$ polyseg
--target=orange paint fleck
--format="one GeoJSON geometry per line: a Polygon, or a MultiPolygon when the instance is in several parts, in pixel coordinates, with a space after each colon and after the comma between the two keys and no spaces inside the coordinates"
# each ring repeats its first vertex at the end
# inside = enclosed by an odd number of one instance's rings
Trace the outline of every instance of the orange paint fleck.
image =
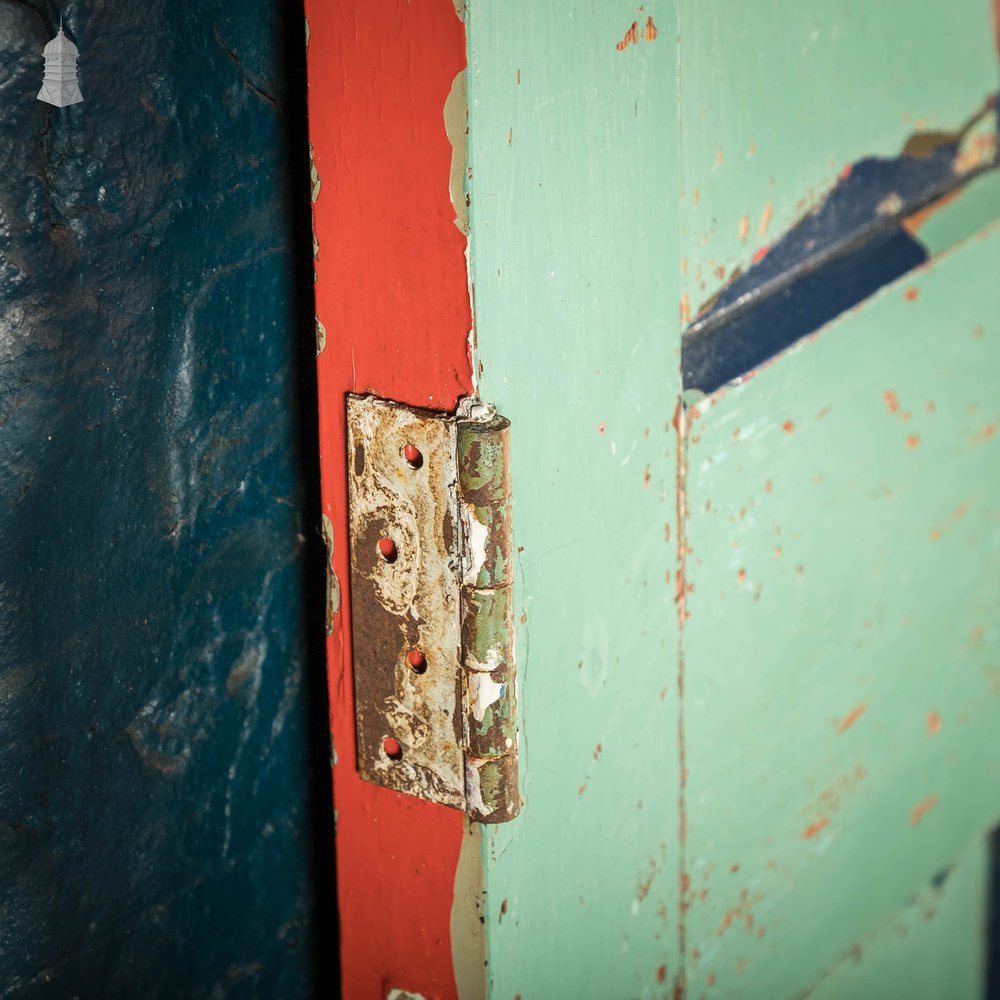
{"type": "Polygon", "coordinates": [[[521,77],[520,68],[518,68],[516,72],[516,82],[518,86],[520,85],[521,81],[521,77]]]}
{"type": "Polygon", "coordinates": [[[597,432],[602,435],[606,433],[606,422],[600,422],[597,427],[597,432]]]}
{"type": "Polygon", "coordinates": [[[996,431],[996,427],[993,425],[988,425],[982,430],[982,435],[984,440],[988,440],[992,439],[995,435],[996,431]]]}
{"type": "Polygon", "coordinates": [[[894,414],[898,412],[899,408],[899,403],[897,394],[891,390],[887,390],[883,395],[887,408],[890,414],[894,414]]]}
{"type": "Polygon", "coordinates": [[[909,302],[916,301],[919,296],[919,290],[914,287],[909,287],[904,293],[904,299],[909,302]]]}
{"type": "Polygon", "coordinates": [[[906,446],[911,449],[918,447],[920,443],[920,438],[916,435],[909,435],[906,440],[906,446]]]}
{"type": "Polygon", "coordinates": [[[690,309],[689,298],[687,292],[684,292],[681,297],[679,307],[680,321],[682,325],[686,325],[689,321],[690,315],[690,309]]]}
{"type": "Polygon", "coordinates": [[[644,41],[651,42],[655,41],[658,33],[651,16],[648,16],[644,32],[644,41]]]}
{"type": "Polygon", "coordinates": [[[982,324],[977,324],[973,330],[973,335],[975,339],[981,339],[984,334],[984,329],[982,324]]]}
{"type": "Polygon", "coordinates": [[[647,465],[644,472],[643,479],[643,488],[648,489],[650,485],[651,481],[651,471],[650,466],[647,465]]]}
{"type": "Polygon", "coordinates": [[[706,984],[710,987],[714,985],[716,981],[716,978],[714,974],[709,974],[706,978],[706,984]]]}
{"type": "Polygon", "coordinates": [[[746,582],[747,574],[745,569],[740,569],[737,575],[737,580],[738,584],[742,585],[746,582]]]}
{"type": "Polygon", "coordinates": [[[932,413],[936,412],[936,406],[933,401],[929,401],[925,404],[925,408],[928,413],[932,413]]]}
{"type": "Polygon", "coordinates": [[[746,242],[749,234],[750,226],[748,215],[743,215],[740,221],[738,235],[741,242],[746,242]]]}
{"type": "Polygon", "coordinates": [[[927,727],[929,735],[937,735],[941,729],[941,719],[939,714],[936,710],[932,710],[928,713],[927,722],[927,727]]]}
{"type": "Polygon", "coordinates": [[[863,703],[856,706],[836,727],[838,734],[842,734],[852,727],[859,718],[863,715],[867,708],[866,704],[863,703]]]}
{"type": "Polygon", "coordinates": [[[667,970],[666,966],[662,965],[657,969],[656,975],[657,983],[662,983],[666,981],[667,975],[667,970]]]}
{"type": "Polygon", "coordinates": [[[769,479],[765,481],[764,488],[765,493],[770,494],[773,488],[773,482],[769,479]]]}
{"type": "Polygon", "coordinates": [[[790,420],[786,420],[782,426],[783,431],[790,434],[794,431],[794,423],[790,420]]]}
{"type": "Polygon", "coordinates": [[[942,533],[940,529],[936,528],[931,531],[930,535],[931,541],[938,541],[942,537],[942,533]]]}
{"type": "Polygon", "coordinates": [[[758,249],[754,254],[752,258],[752,263],[757,264],[767,256],[768,251],[768,247],[765,246],[758,249]]]}
{"type": "Polygon", "coordinates": [[[631,44],[638,44],[639,38],[637,22],[633,22],[631,26],[625,34],[621,41],[616,44],[617,51],[623,51],[631,44]]]}
{"type": "Polygon", "coordinates": [[[758,229],[758,236],[762,238],[766,236],[773,216],[773,200],[769,200],[763,212],[758,229]]]}
{"type": "Polygon", "coordinates": [[[688,260],[687,256],[682,256],[680,264],[682,273],[687,273],[688,269],[688,260]]]}
{"type": "Polygon", "coordinates": [[[695,187],[692,192],[692,203],[695,207],[699,204],[700,198],[700,189],[697,187],[695,187]]]}
{"type": "Polygon", "coordinates": [[[823,817],[806,828],[803,834],[803,839],[811,839],[814,837],[823,829],[828,825],[829,821],[828,817],[823,817]]]}
{"type": "Polygon", "coordinates": [[[839,176],[840,180],[845,180],[851,175],[852,171],[852,164],[847,164],[842,170],[839,176]]]}
{"type": "Polygon", "coordinates": [[[911,826],[916,827],[927,813],[937,806],[939,799],[937,795],[931,795],[912,809],[909,815],[909,821],[911,826]]]}

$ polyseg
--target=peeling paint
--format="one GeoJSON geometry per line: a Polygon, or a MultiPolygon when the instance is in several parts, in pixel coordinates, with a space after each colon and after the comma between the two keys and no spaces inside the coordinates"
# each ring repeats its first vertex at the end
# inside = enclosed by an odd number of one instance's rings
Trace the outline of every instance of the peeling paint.
{"type": "Polygon", "coordinates": [[[452,205],[456,215],[455,224],[464,235],[469,235],[469,203],[466,192],[468,141],[467,73],[462,69],[455,77],[444,105],[443,116],[446,133],[452,148],[452,153],[449,180],[449,193],[452,205]]]}
{"type": "Polygon", "coordinates": [[[326,331],[325,327],[317,315],[315,318],[316,342],[316,353],[317,357],[322,353],[326,346],[326,331]]]}

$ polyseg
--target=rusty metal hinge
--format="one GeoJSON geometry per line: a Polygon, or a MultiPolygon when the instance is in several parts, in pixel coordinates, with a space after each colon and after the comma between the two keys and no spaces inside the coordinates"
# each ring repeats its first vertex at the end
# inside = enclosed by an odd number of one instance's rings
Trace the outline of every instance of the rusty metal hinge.
{"type": "Polygon", "coordinates": [[[504,822],[519,811],[512,582],[513,576],[509,458],[509,422],[484,403],[464,399],[456,415],[434,413],[367,396],[348,396],[348,461],[353,655],[359,770],[365,780],[465,811],[478,822],[504,822]]]}

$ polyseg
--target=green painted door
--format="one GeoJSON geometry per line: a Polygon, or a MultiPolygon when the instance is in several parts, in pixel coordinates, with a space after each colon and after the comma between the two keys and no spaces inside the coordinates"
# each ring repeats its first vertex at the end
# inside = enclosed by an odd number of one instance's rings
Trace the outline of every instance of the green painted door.
{"type": "MultiPolygon", "coordinates": [[[[996,431],[1000,417],[1000,186],[988,167],[995,153],[997,58],[988,2],[970,0],[821,3],[816,0],[534,3],[469,0],[468,11],[470,261],[480,392],[513,421],[522,815],[483,834],[489,996],[499,998],[788,997],[981,997],[988,981],[989,833],[1000,816],[1000,471],[996,431]],[[870,235],[888,226],[915,256],[903,269],[729,384],[706,395],[682,381],[682,334],[770,255],[800,220],[816,222],[828,196],[856,208],[848,177],[900,177],[872,203],[870,235]],[[938,163],[951,181],[911,203],[907,184],[938,163]]],[[[771,303],[783,323],[792,309],[771,303]]]]}

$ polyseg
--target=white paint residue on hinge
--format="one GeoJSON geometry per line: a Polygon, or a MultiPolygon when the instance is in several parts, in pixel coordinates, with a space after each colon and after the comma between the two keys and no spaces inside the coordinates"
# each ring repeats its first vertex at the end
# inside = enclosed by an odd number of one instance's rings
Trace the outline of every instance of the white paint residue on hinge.
{"type": "Polygon", "coordinates": [[[487,653],[485,662],[479,660],[470,653],[467,653],[465,657],[465,666],[470,670],[482,672],[491,672],[497,669],[501,666],[503,659],[503,650],[498,647],[490,647],[487,653]]]}
{"type": "Polygon", "coordinates": [[[482,722],[488,709],[504,695],[506,685],[493,680],[489,673],[476,673],[468,674],[468,679],[472,704],[472,712],[477,722],[482,722]]]}
{"type": "Polygon", "coordinates": [[[488,527],[477,519],[474,507],[463,502],[462,507],[462,518],[464,529],[464,540],[462,556],[463,574],[463,584],[474,585],[482,568],[485,564],[487,555],[488,527]]]}

